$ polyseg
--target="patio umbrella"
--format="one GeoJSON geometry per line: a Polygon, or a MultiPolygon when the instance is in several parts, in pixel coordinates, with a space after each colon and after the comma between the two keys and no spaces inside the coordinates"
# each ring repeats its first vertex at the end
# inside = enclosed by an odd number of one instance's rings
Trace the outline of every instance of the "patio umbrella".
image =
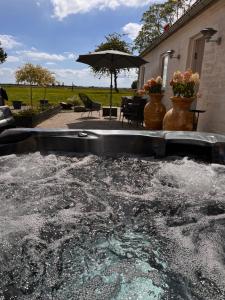
{"type": "Polygon", "coordinates": [[[107,68],[110,72],[111,77],[110,88],[110,117],[111,119],[112,97],[112,84],[113,74],[114,70],[130,68],[138,68],[142,65],[147,63],[148,62],[138,56],[131,55],[131,54],[115,50],[105,50],[107,51],[92,52],[88,54],[82,55],[81,54],[77,60],[77,62],[81,62],[89,65],[95,68],[107,68]]]}

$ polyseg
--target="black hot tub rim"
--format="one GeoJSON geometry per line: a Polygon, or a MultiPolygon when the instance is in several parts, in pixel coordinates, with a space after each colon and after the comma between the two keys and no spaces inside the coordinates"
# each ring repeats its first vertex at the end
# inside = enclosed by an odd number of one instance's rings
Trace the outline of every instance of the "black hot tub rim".
{"type": "Polygon", "coordinates": [[[145,156],[163,157],[172,156],[186,156],[214,163],[225,164],[225,135],[212,133],[200,132],[174,131],[116,130],[88,130],[78,129],[74,130],[68,129],[50,129],[28,128],[7,129],[0,134],[0,155],[20,154],[39,151],[43,153],[52,152],[66,152],[94,154],[100,155],[125,154],[131,154],[145,156]]]}

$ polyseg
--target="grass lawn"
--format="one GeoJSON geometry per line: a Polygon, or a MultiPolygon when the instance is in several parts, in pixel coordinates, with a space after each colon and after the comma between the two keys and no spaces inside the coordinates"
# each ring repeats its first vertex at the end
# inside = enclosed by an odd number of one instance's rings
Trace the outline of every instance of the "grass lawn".
{"type": "MultiPolygon", "coordinates": [[[[57,104],[60,102],[66,102],[73,97],[79,99],[78,94],[83,93],[87,94],[91,99],[100,103],[104,106],[108,106],[110,97],[109,94],[109,88],[79,88],[73,87],[73,91],[71,87],[51,87],[47,89],[46,98],[50,104],[57,104]]],[[[30,105],[30,88],[25,86],[0,85],[5,88],[7,92],[9,100],[6,104],[11,105],[13,100],[19,100],[26,104],[30,105]]],[[[113,90],[113,106],[120,106],[122,96],[133,95],[134,91],[130,89],[120,89],[118,94],[113,90]]],[[[39,100],[43,99],[44,95],[44,89],[39,87],[33,87],[33,106],[39,106],[39,100]]]]}

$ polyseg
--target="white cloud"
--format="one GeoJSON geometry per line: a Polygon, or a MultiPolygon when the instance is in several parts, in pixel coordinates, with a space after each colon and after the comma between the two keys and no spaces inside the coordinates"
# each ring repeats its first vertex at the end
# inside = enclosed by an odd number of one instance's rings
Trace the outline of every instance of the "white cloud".
{"type": "Polygon", "coordinates": [[[22,45],[21,43],[16,41],[16,40],[13,36],[9,35],[0,35],[0,41],[3,47],[3,48],[8,49],[12,49],[18,47],[22,45]]]}
{"type": "Polygon", "coordinates": [[[37,49],[33,48],[30,49],[32,50],[23,50],[11,51],[10,55],[9,52],[5,63],[18,63],[20,62],[21,64],[29,62],[41,64],[51,65],[55,65],[57,63],[61,63],[65,61],[71,61],[75,62],[77,56],[76,55],[71,53],[72,52],[65,52],[62,54],[53,54],[45,52],[38,51],[37,49]]]}
{"type": "Polygon", "coordinates": [[[10,55],[8,56],[7,57],[7,62],[14,63],[15,62],[19,62],[20,61],[19,57],[11,55],[10,55]]]}
{"type": "Polygon", "coordinates": [[[51,54],[44,52],[39,52],[35,50],[25,50],[27,51],[22,51],[18,52],[16,52],[24,58],[22,59],[27,59],[35,61],[63,61],[69,58],[60,54],[51,54]]]}
{"type": "MultiPolygon", "coordinates": [[[[56,69],[51,69],[52,72],[54,72],[56,79],[67,84],[71,84],[72,82],[76,85],[85,86],[100,86],[109,87],[110,83],[110,78],[105,76],[99,79],[98,77],[94,76],[94,75],[89,68],[85,68],[77,70],[78,69],[58,69],[54,68],[56,69]]],[[[121,73],[118,78],[118,87],[130,87],[133,80],[137,79],[137,75],[136,71],[133,69],[129,72],[121,73]]]]}
{"type": "Polygon", "coordinates": [[[5,83],[15,83],[15,70],[16,69],[12,68],[1,67],[0,70],[0,82],[5,83]]]}
{"type": "Polygon", "coordinates": [[[65,69],[52,69],[51,72],[52,70],[55,74],[57,79],[58,79],[61,81],[76,81],[80,82],[86,81],[87,85],[89,84],[89,78],[91,74],[91,72],[89,68],[79,69],[80,70],[67,68],[65,69]]]}
{"type": "Polygon", "coordinates": [[[69,15],[74,14],[82,13],[86,13],[92,10],[97,9],[101,10],[107,8],[111,9],[115,9],[121,6],[132,7],[137,7],[144,6],[150,4],[154,2],[162,2],[162,0],[51,0],[52,6],[53,4],[54,13],[54,17],[59,18],[57,19],[61,20],[69,15]]]}
{"type": "Polygon", "coordinates": [[[67,55],[67,58],[72,60],[75,61],[78,57],[78,55],[72,52],[65,52],[63,53],[66,57],[67,55]]]}
{"type": "Polygon", "coordinates": [[[57,63],[53,62],[47,62],[44,64],[49,65],[55,65],[57,63]]]}
{"type": "MultiPolygon", "coordinates": [[[[64,83],[70,85],[73,83],[76,85],[85,86],[96,86],[109,87],[110,83],[110,78],[105,76],[100,79],[93,74],[89,68],[77,69],[71,69],[67,68],[63,69],[55,68],[48,69],[55,74],[56,80],[64,83]]],[[[129,73],[128,72],[120,74],[118,80],[118,88],[126,87],[130,87],[133,80],[137,79],[137,74],[135,70],[131,69],[129,73]]],[[[0,69],[0,83],[15,83],[15,74],[16,68],[2,67],[0,69]]]]}
{"type": "Polygon", "coordinates": [[[138,33],[141,29],[142,25],[137,23],[129,23],[125,25],[122,29],[123,32],[128,35],[128,37],[132,40],[133,40],[137,37],[138,33]]]}
{"type": "Polygon", "coordinates": [[[79,56],[72,53],[69,53],[68,55],[68,59],[76,60],[78,57],[79,56]]]}

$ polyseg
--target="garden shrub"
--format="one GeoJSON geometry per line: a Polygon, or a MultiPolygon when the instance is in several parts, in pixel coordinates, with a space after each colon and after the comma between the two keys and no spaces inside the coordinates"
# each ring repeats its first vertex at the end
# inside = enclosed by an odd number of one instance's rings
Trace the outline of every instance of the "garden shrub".
{"type": "Polygon", "coordinates": [[[78,95],[75,95],[69,98],[67,98],[67,103],[69,103],[73,105],[74,106],[81,106],[82,104],[82,103],[78,95]]]}

